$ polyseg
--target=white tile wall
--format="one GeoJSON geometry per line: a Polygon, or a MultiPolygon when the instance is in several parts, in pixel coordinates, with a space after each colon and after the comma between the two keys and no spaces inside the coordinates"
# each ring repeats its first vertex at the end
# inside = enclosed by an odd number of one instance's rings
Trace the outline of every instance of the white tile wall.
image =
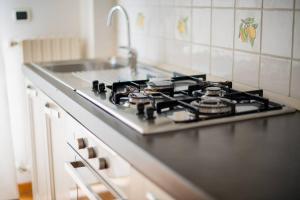
{"type": "Polygon", "coordinates": [[[292,11],[281,11],[265,10],[263,13],[263,17],[262,40],[262,53],[274,55],[287,57],[291,57],[292,41],[292,31],[293,19],[293,15],[292,11]]]}
{"type": "Polygon", "coordinates": [[[213,6],[218,7],[234,7],[234,0],[213,0],[213,6]]]}
{"type": "Polygon", "coordinates": [[[236,5],[236,7],[241,8],[261,8],[262,6],[262,0],[237,0],[236,5]]]}
{"type": "Polygon", "coordinates": [[[293,61],[292,68],[291,86],[291,95],[292,97],[300,99],[300,87],[299,89],[300,85],[300,61],[293,61]]]}
{"type": "Polygon", "coordinates": [[[234,81],[248,85],[254,87],[258,87],[259,73],[259,69],[260,59],[259,55],[247,53],[243,52],[235,51],[234,68],[234,81]]]}
{"type": "Polygon", "coordinates": [[[233,53],[231,50],[227,50],[219,48],[213,48],[212,50],[211,71],[212,75],[213,75],[230,80],[232,79],[232,75],[233,57],[233,53]]]}
{"type": "Polygon", "coordinates": [[[289,95],[289,89],[290,71],[291,61],[287,59],[284,59],[274,58],[266,56],[262,56],[261,61],[261,66],[260,83],[262,88],[267,90],[287,96],[289,95]]]}
{"type": "Polygon", "coordinates": [[[191,65],[191,48],[190,44],[183,41],[173,40],[167,40],[166,43],[166,62],[172,65],[186,67],[190,67],[191,65]]]}
{"type": "Polygon", "coordinates": [[[300,59],[300,11],[296,11],[295,14],[295,19],[294,36],[294,49],[293,54],[294,58],[300,59]]]}
{"type": "Polygon", "coordinates": [[[288,8],[292,9],[293,8],[294,0],[264,0],[263,3],[263,7],[266,8],[288,8]]]}
{"type": "Polygon", "coordinates": [[[206,7],[211,6],[211,0],[193,0],[193,6],[197,6],[206,7]]]}
{"type": "Polygon", "coordinates": [[[296,4],[295,7],[296,9],[300,9],[300,0],[294,0],[296,1],[295,4],[296,4]]]}
{"type": "Polygon", "coordinates": [[[219,47],[224,47],[231,48],[233,47],[233,43],[234,23],[234,10],[232,9],[213,9],[212,12],[212,44],[219,47]]]}
{"type": "Polygon", "coordinates": [[[200,72],[205,73],[209,73],[210,71],[210,47],[201,45],[192,45],[192,67],[200,72]]]}
{"type": "MultiPolygon", "coordinates": [[[[230,80],[250,86],[265,89],[274,93],[292,97],[300,100],[300,92],[299,88],[300,82],[300,0],[152,0],[119,0],[129,12],[132,29],[133,46],[138,50],[140,60],[150,61],[155,64],[167,64],[190,68],[230,80]],[[144,15],[144,26],[140,28],[137,24],[139,14],[144,15]],[[183,24],[178,25],[181,19],[185,19],[183,24]]],[[[124,21],[121,18],[119,28],[119,44],[126,44],[124,21]]]]}
{"type": "Polygon", "coordinates": [[[211,9],[209,8],[196,8],[198,9],[193,9],[193,21],[192,30],[193,28],[192,37],[192,41],[196,43],[205,44],[210,45],[210,39],[211,33],[210,35],[211,29],[211,9]]]}

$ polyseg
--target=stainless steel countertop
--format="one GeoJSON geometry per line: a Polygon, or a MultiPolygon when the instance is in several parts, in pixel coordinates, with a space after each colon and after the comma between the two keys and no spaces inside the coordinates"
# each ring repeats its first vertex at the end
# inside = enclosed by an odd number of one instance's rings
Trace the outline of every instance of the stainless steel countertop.
{"type": "Polygon", "coordinates": [[[241,199],[245,200],[262,199],[270,199],[275,200],[280,199],[300,199],[300,112],[290,114],[265,118],[198,128],[194,128],[183,131],[174,131],[167,134],[161,134],[144,137],[112,116],[86,100],[77,94],[70,88],[55,79],[49,74],[42,70],[37,66],[27,65],[23,68],[25,75],[37,86],[61,106],[77,120],[128,161],[137,169],[154,182],[178,199],[198,199],[204,195],[208,198],[224,200],[241,199]],[[98,119],[103,121],[115,129],[119,134],[103,134],[97,124],[98,119]]]}

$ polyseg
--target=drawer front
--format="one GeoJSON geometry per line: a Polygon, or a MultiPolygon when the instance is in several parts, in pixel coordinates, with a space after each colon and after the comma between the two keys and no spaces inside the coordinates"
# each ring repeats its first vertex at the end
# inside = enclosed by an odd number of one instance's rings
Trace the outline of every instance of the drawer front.
{"type": "Polygon", "coordinates": [[[124,199],[135,200],[173,200],[173,198],[157,186],[136,170],[126,161],[117,154],[113,150],[80,124],[72,118],[69,120],[73,120],[71,130],[68,134],[68,143],[76,153],[88,163],[109,185],[115,191],[124,199]]]}

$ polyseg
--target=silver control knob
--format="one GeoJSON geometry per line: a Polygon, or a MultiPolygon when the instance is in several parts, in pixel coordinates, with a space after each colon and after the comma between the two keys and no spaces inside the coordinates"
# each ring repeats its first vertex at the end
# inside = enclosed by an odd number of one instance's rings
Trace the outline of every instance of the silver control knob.
{"type": "Polygon", "coordinates": [[[93,147],[89,147],[88,149],[87,147],[88,155],[88,159],[96,158],[96,153],[93,147]]]}
{"type": "Polygon", "coordinates": [[[82,149],[86,148],[86,146],[85,142],[83,138],[78,138],[77,141],[78,149],[82,149]]]}
{"type": "Polygon", "coordinates": [[[99,158],[99,170],[107,169],[108,168],[108,164],[105,158],[99,158]]]}

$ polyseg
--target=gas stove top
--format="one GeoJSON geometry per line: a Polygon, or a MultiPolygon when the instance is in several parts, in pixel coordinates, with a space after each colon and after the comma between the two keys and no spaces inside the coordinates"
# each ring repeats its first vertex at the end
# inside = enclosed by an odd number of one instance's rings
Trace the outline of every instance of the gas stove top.
{"type": "Polygon", "coordinates": [[[173,78],[151,78],[144,80],[120,81],[107,85],[97,80],[93,81],[92,87],[78,90],[78,93],[108,112],[142,134],[146,134],[159,133],[190,128],[229,122],[293,112],[295,110],[285,106],[271,101],[263,96],[263,90],[243,91],[239,91],[232,88],[232,82],[214,82],[206,80],[206,75],[198,75],[186,76],[175,74],[173,78]]]}

